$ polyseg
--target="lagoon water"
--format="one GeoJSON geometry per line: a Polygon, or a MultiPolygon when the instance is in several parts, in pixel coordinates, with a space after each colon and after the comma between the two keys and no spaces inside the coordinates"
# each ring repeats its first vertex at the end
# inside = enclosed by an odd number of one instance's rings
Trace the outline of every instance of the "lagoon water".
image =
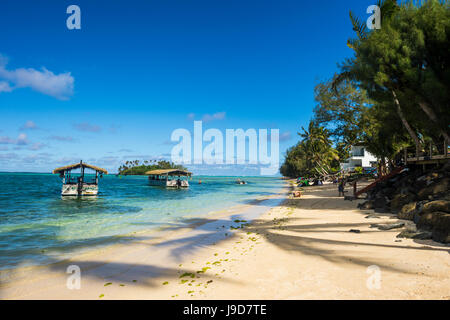
{"type": "Polygon", "coordinates": [[[153,230],[170,225],[181,225],[186,218],[206,215],[213,211],[217,211],[248,202],[260,196],[266,196],[279,191],[285,183],[279,178],[256,177],[244,178],[250,183],[246,185],[235,185],[236,177],[216,177],[196,176],[190,181],[191,187],[185,190],[168,190],[163,188],[148,186],[147,177],[136,176],[118,177],[109,175],[100,179],[99,196],[92,198],[64,198],[60,197],[61,181],[58,176],[49,174],[0,173],[0,177],[3,187],[0,191],[0,270],[22,266],[46,264],[60,260],[82,251],[117,242],[134,232],[153,230]],[[198,179],[202,179],[202,184],[198,184],[198,179]]]}

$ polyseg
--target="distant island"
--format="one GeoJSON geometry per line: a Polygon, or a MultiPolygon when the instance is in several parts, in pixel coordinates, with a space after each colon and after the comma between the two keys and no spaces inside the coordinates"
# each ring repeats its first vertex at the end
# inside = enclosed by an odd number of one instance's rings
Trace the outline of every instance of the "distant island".
{"type": "Polygon", "coordinates": [[[145,175],[146,171],[161,169],[173,169],[188,170],[184,166],[175,164],[169,161],[161,160],[160,161],[154,160],[145,160],[143,161],[136,160],[132,161],[127,161],[122,165],[118,169],[118,175],[145,175]]]}

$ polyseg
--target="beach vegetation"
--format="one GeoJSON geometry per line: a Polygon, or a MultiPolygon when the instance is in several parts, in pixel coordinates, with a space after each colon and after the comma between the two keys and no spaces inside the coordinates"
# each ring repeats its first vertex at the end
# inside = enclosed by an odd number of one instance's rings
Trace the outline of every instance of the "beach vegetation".
{"type": "Polygon", "coordinates": [[[188,277],[195,278],[195,274],[187,272],[183,273],[180,277],[181,278],[188,277]]]}
{"type": "Polygon", "coordinates": [[[145,160],[141,162],[140,160],[136,160],[132,161],[127,161],[118,168],[118,175],[144,175],[147,171],[163,169],[172,169],[187,170],[183,165],[177,165],[172,162],[164,160],[156,161],[158,160],[145,160]]]}
{"type": "Polygon", "coordinates": [[[355,34],[354,38],[348,40],[347,44],[353,51],[353,55],[339,64],[339,71],[328,80],[318,83],[315,88],[315,99],[316,103],[313,116],[307,129],[300,133],[300,141],[288,150],[280,172],[287,177],[308,177],[326,174],[338,169],[337,162],[347,158],[351,145],[363,144],[367,150],[379,159],[379,173],[383,174],[397,166],[402,156],[402,151],[409,147],[415,148],[415,154],[423,154],[432,143],[440,154],[445,154],[444,141],[450,141],[450,107],[450,52],[448,48],[450,33],[450,5],[448,1],[431,0],[418,2],[408,1],[400,3],[394,0],[380,0],[378,5],[381,9],[381,29],[367,30],[365,23],[350,11],[350,18],[355,34]]]}

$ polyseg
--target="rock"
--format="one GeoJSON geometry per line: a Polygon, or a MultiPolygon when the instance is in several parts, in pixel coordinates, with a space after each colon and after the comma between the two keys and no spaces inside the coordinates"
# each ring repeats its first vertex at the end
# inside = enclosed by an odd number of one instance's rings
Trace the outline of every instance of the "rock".
{"type": "Polygon", "coordinates": [[[435,223],[433,227],[432,233],[432,237],[434,241],[445,243],[450,243],[450,214],[446,213],[443,213],[439,214],[435,214],[433,221],[435,223]]]}
{"type": "Polygon", "coordinates": [[[417,232],[412,238],[412,239],[421,240],[427,240],[432,239],[432,233],[427,231],[423,231],[421,232],[417,232]]]}
{"type": "Polygon", "coordinates": [[[432,239],[432,232],[426,231],[422,231],[412,232],[408,230],[403,230],[398,236],[397,234],[397,238],[403,238],[421,240],[425,240],[432,239]]]}
{"type": "Polygon", "coordinates": [[[409,220],[413,220],[416,210],[417,202],[413,202],[406,204],[403,206],[398,214],[398,218],[400,219],[409,220]]]}
{"type": "Polygon", "coordinates": [[[450,213],[450,201],[446,200],[437,200],[435,201],[429,202],[424,204],[423,207],[422,212],[425,213],[434,212],[438,211],[450,213]]]}
{"type": "Polygon", "coordinates": [[[361,231],[357,229],[352,229],[350,230],[349,231],[349,232],[354,233],[361,233],[361,231]]]}
{"type": "Polygon", "coordinates": [[[374,204],[373,200],[368,200],[370,201],[367,201],[363,203],[358,205],[358,208],[363,210],[367,210],[374,209],[374,204]]]}
{"type": "Polygon", "coordinates": [[[398,194],[394,196],[390,203],[391,210],[396,211],[400,210],[403,206],[415,200],[415,195],[414,195],[410,193],[406,194],[398,194]]]}
{"type": "Polygon", "coordinates": [[[369,215],[364,218],[368,219],[380,219],[380,217],[376,215],[369,215]]]}
{"type": "Polygon", "coordinates": [[[369,227],[372,228],[377,228],[380,230],[385,230],[383,231],[389,230],[401,228],[405,226],[405,223],[396,223],[392,224],[373,224],[369,227]]]}
{"type": "Polygon", "coordinates": [[[450,237],[449,233],[441,230],[436,230],[432,232],[432,239],[437,242],[445,243],[446,244],[450,243],[450,237]]]}
{"type": "Polygon", "coordinates": [[[374,209],[375,213],[390,213],[392,212],[388,209],[390,208],[384,207],[382,208],[376,208],[374,209]]]}
{"type": "Polygon", "coordinates": [[[387,201],[385,197],[383,196],[381,197],[379,197],[375,198],[374,202],[373,202],[375,210],[377,208],[384,208],[386,207],[388,202],[387,201]]]}
{"type": "Polygon", "coordinates": [[[415,232],[411,232],[407,230],[403,230],[403,231],[395,237],[400,238],[407,238],[409,239],[417,233],[415,232]]]}
{"type": "Polygon", "coordinates": [[[383,194],[385,194],[388,198],[392,199],[392,198],[396,192],[397,191],[396,188],[390,187],[383,189],[383,194]]]}
{"type": "Polygon", "coordinates": [[[430,185],[422,189],[418,192],[418,195],[419,199],[423,200],[428,199],[429,196],[434,196],[444,192],[448,190],[449,186],[450,178],[446,177],[438,181],[436,181],[430,185]]]}
{"type": "Polygon", "coordinates": [[[438,226],[440,221],[440,217],[449,214],[442,212],[437,211],[439,212],[433,212],[425,213],[421,214],[417,222],[416,223],[418,228],[427,230],[431,230],[438,226]]]}
{"type": "Polygon", "coordinates": [[[416,225],[412,223],[407,224],[405,226],[405,230],[411,232],[415,233],[418,232],[416,225]]]}

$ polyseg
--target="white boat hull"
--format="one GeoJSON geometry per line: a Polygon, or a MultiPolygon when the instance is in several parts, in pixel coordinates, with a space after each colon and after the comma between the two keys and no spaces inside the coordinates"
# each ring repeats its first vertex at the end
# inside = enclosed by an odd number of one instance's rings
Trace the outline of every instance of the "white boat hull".
{"type": "Polygon", "coordinates": [[[184,180],[181,180],[180,183],[182,184],[178,185],[177,182],[177,180],[153,180],[149,179],[149,184],[152,186],[159,186],[169,188],[187,188],[190,186],[189,185],[188,181],[184,180]]]}
{"type": "MultiPolygon", "coordinates": [[[[83,184],[81,191],[80,196],[94,196],[98,195],[98,185],[83,184]]],[[[78,196],[78,185],[76,184],[63,184],[62,189],[62,196],[78,196]]]]}

